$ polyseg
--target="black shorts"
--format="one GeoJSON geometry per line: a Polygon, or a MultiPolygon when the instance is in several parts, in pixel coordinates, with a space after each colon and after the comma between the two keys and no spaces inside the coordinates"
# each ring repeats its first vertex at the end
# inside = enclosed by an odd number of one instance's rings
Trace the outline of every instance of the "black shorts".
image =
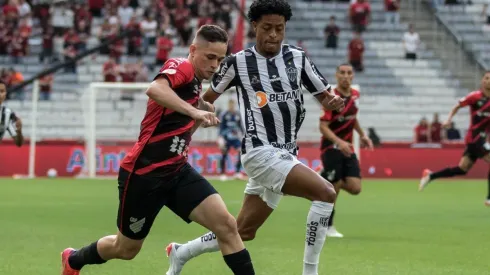
{"type": "Polygon", "coordinates": [[[131,239],[138,240],[144,239],[148,234],[155,219],[161,209],[166,206],[186,222],[190,223],[189,215],[199,204],[209,196],[217,193],[213,186],[193,168],[188,163],[182,167],[178,173],[168,177],[160,177],[140,175],[135,174],[121,168],[119,172],[118,185],[120,202],[118,211],[117,224],[120,232],[125,236],[131,239]]]}
{"type": "Polygon", "coordinates": [[[463,156],[467,156],[469,158],[474,162],[490,153],[489,147],[485,146],[485,142],[479,142],[477,143],[473,143],[467,144],[465,150],[463,154],[463,156]]]}
{"type": "Polygon", "coordinates": [[[322,163],[323,167],[322,177],[334,184],[343,179],[350,177],[361,178],[361,175],[359,163],[356,155],[354,152],[350,157],[346,157],[340,150],[331,148],[324,152],[321,156],[322,163]]]}

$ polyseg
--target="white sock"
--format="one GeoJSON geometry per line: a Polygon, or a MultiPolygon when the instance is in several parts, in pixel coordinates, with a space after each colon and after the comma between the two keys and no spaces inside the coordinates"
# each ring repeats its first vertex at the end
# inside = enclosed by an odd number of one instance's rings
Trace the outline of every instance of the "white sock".
{"type": "Polygon", "coordinates": [[[211,252],[215,252],[220,250],[216,236],[213,232],[209,232],[204,235],[198,238],[188,242],[182,245],[178,248],[176,252],[176,256],[185,262],[204,253],[211,252]]]}
{"type": "Polygon", "coordinates": [[[318,275],[318,269],[319,259],[326,237],[328,225],[328,221],[333,210],[335,204],[318,201],[313,201],[307,219],[306,241],[305,246],[303,275],[318,275]]]}

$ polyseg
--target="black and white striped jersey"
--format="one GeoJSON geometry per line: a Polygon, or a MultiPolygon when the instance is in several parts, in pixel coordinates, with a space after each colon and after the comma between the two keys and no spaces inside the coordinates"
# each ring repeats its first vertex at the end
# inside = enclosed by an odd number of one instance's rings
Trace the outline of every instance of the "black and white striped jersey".
{"type": "Polygon", "coordinates": [[[6,132],[8,132],[12,138],[15,138],[17,134],[15,123],[17,120],[17,118],[14,112],[10,109],[4,105],[0,105],[0,141],[2,140],[6,132]]]}
{"type": "Polygon", "coordinates": [[[309,59],[301,48],[289,45],[283,45],[280,53],[272,58],[263,57],[253,47],[237,53],[226,58],[221,65],[219,71],[213,76],[211,87],[216,93],[222,93],[232,87],[236,87],[238,101],[243,129],[245,129],[245,134],[242,144],[242,152],[264,145],[271,145],[278,148],[284,148],[296,155],[298,150],[296,141],[298,133],[305,116],[305,112],[302,88],[303,85],[312,95],[317,95],[330,88],[329,84],[309,59]]]}

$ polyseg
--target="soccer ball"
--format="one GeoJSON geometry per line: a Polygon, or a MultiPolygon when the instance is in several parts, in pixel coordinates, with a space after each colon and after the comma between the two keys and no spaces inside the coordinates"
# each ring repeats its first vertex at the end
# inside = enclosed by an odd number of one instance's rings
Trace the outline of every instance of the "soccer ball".
{"type": "Polygon", "coordinates": [[[53,178],[57,177],[57,170],[53,168],[52,168],[47,171],[47,175],[49,178],[53,178]]]}

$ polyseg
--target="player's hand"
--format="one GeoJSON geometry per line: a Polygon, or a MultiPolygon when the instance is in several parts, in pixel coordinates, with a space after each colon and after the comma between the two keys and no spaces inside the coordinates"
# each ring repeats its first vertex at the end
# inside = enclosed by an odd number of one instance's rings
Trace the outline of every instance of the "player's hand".
{"type": "Polygon", "coordinates": [[[17,131],[21,131],[22,129],[22,122],[20,118],[17,118],[16,122],[15,123],[15,124],[17,131]]]}
{"type": "Polygon", "coordinates": [[[352,154],[353,153],[351,149],[351,144],[347,142],[343,141],[340,141],[337,145],[338,149],[347,157],[350,157],[352,154]]]}
{"type": "Polygon", "coordinates": [[[204,128],[214,126],[220,123],[220,120],[216,117],[215,113],[202,110],[195,109],[195,110],[191,115],[191,116],[196,122],[201,124],[204,128]]]}
{"type": "Polygon", "coordinates": [[[367,148],[372,151],[374,150],[374,147],[371,139],[367,136],[363,136],[362,138],[361,136],[361,146],[365,148],[367,148]]]}
{"type": "Polygon", "coordinates": [[[453,123],[449,120],[447,120],[443,122],[442,127],[447,129],[451,127],[451,123],[453,123]]]}
{"type": "Polygon", "coordinates": [[[326,92],[325,95],[326,95],[323,101],[322,100],[322,105],[326,110],[333,111],[341,111],[345,106],[344,107],[344,102],[342,98],[338,96],[332,94],[328,92],[326,92]]]}

